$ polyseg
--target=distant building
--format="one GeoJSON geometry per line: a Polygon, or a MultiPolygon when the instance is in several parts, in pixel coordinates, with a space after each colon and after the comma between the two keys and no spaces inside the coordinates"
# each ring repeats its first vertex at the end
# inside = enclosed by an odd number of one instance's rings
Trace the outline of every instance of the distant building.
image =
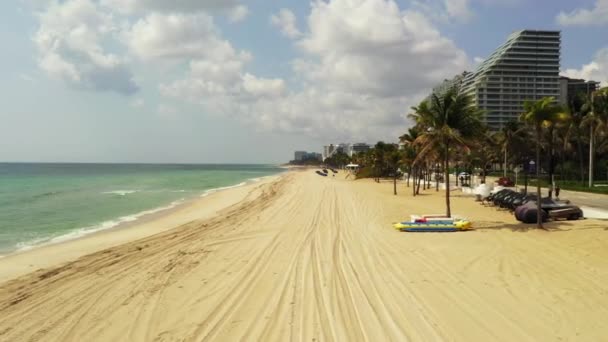
{"type": "Polygon", "coordinates": [[[312,153],[308,153],[306,157],[307,160],[314,160],[323,161],[322,155],[321,153],[311,152],[312,153]]]}
{"type": "Polygon", "coordinates": [[[305,151],[295,151],[294,154],[294,160],[296,161],[300,161],[304,160],[308,153],[305,151]]]}
{"type": "Polygon", "coordinates": [[[433,88],[432,94],[436,95],[439,97],[443,96],[450,89],[456,87],[461,88],[464,80],[472,72],[465,71],[462,73],[457,75],[450,79],[446,79],[439,85],[433,88]]]}
{"type": "Polygon", "coordinates": [[[350,146],[350,152],[349,156],[351,157],[356,154],[360,153],[364,153],[370,150],[371,149],[371,145],[364,143],[355,143],[350,146]]]}
{"type": "Polygon", "coordinates": [[[461,92],[470,96],[474,104],[485,113],[484,120],[491,130],[500,130],[508,121],[517,120],[523,111],[523,105],[526,100],[536,100],[546,97],[553,97],[561,104],[567,104],[579,93],[590,94],[599,88],[599,82],[573,79],[559,75],[561,47],[561,32],[545,30],[521,30],[511,34],[504,43],[479,65],[474,72],[464,72],[451,79],[447,79],[433,89],[432,94],[443,95],[448,89],[458,86],[461,92]]]}
{"type": "Polygon", "coordinates": [[[553,31],[521,30],[510,35],[507,40],[479,65],[475,71],[464,75],[461,91],[472,97],[475,105],[485,112],[485,122],[492,130],[500,130],[507,122],[517,119],[523,111],[523,103],[527,100],[537,100],[547,96],[554,97],[560,102],[560,86],[559,75],[560,63],[561,35],[560,31],[553,31]]]}
{"type": "Polygon", "coordinates": [[[341,143],[340,144],[336,144],[336,145],[332,144],[324,146],[323,154],[322,158],[324,160],[332,156],[333,154],[341,152],[343,153],[347,153],[348,148],[348,144],[341,143]]]}
{"type": "Polygon", "coordinates": [[[322,155],[323,160],[329,158],[336,153],[344,153],[351,157],[355,154],[368,151],[371,147],[371,145],[364,143],[357,143],[353,144],[349,143],[341,143],[339,144],[332,144],[324,146],[323,153],[323,157],[322,155]]]}
{"type": "Polygon", "coordinates": [[[330,157],[334,152],[336,148],[336,146],[332,144],[324,146],[323,150],[323,154],[322,156],[323,160],[324,160],[330,157]]]}
{"type": "Polygon", "coordinates": [[[322,161],[323,160],[322,155],[321,153],[302,151],[295,151],[294,154],[294,161],[296,162],[300,162],[314,160],[322,161]]]}
{"type": "Polygon", "coordinates": [[[562,76],[560,78],[560,103],[566,105],[571,102],[574,97],[578,94],[590,95],[590,94],[599,89],[600,83],[595,81],[587,81],[583,79],[574,79],[562,76]]]}

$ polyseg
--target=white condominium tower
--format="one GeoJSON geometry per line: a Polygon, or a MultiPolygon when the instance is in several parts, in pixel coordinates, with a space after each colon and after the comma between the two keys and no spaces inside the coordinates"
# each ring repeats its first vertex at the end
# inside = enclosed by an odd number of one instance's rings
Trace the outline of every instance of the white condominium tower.
{"type": "Polygon", "coordinates": [[[486,59],[479,66],[476,71],[464,75],[461,91],[473,98],[475,104],[485,112],[485,121],[492,130],[499,130],[509,121],[516,120],[523,111],[523,104],[525,100],[535,100],[550,96],[560,100],[560,80],[559,76],[560,60],[561,35],[559,31],[523,30],[515,32],[509,36],[507,41],[497,49],[486,59]]]}

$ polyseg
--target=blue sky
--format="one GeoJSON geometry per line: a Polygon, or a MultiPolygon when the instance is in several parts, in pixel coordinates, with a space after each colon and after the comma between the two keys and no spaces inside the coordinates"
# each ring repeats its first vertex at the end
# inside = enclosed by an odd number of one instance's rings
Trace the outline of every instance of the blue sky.
{"type": "Polygon", "coordinates": [[[317,0],[313,1],[163,0],[25,0],[0,3],[0,38],[5,46],[0,56],[2,103],[0,133],[0,161],[151,162],[192,162],[196,163],[251,162],[269,163],[289,160],[294,150],[320,151],[323,144],[331,142],[393,140],[409,126],[405,118],[409,107],[420,101],[433,85],[466,69],[473,69],[477,61],[490,54],[512,31],[525,28],[562,30],[562,74],[608,82],[608,0],[565,1],[485,0],[317,0]]]}

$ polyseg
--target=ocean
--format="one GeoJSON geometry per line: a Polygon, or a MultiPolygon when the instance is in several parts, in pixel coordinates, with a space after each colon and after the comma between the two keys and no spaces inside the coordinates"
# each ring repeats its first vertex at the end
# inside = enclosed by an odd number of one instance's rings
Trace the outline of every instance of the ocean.
{"type": "Polygon", "coordinates": [[[190,199],[207,195],[215,191],[256,181],[263,177],[280,173],[284,170],[274,165],[160,165],[138,164],[57,164],[35,163],[0,163],[0,256],[33,248],[37,246],[55,243],[77,238],[98,231],[112,228],[127,222],[132,222],[146,215],[173,208],[190,199]]]}

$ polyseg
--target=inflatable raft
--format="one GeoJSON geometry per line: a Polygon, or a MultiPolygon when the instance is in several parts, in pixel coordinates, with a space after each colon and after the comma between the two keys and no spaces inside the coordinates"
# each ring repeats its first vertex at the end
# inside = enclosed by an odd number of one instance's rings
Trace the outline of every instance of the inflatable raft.
{"type": "Polygon", "coordinates": [[[406,232],[453,232],[470,230],[472,226],[471,222],[466,220],[436,220],[438,221],[418,222],[404,222],[396,223],[393,225],[395,229],[406,232]]]}

